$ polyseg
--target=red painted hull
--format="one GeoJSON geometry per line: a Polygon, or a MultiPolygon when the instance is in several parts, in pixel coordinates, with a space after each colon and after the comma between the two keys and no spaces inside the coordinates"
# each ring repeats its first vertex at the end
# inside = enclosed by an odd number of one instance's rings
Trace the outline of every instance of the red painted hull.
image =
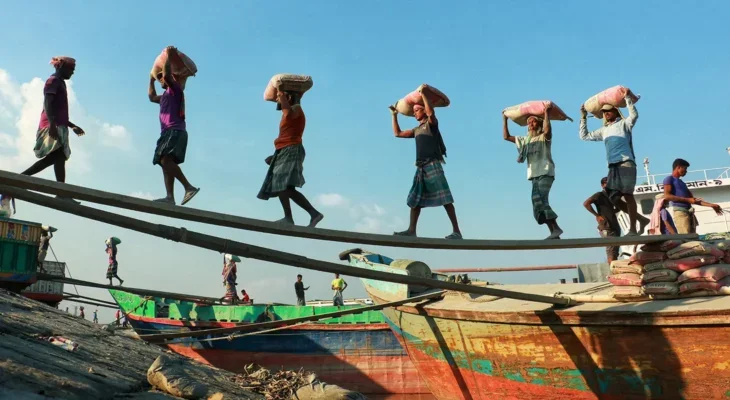
{"type": "Polygon", "coordinates": [[[22,291],[22,295],[33,300],[45,303],[53,307],[57,306],[63,299],[62,295],[51,294],[45,293],[23,292],[22,291]]]}
{"type": "Polygon", "coordinates": [[[199,349],[193,349],[186,345],[168,344],[169,348],[177,353],[222,369],[242,373],[247,364],[255,363],[274,370],[282,369],[295,370],[303,369],[314,372],[325,382],[345,382],[348,389],[366,393],[381,393],[416,394],[424,392],[423,384],[417,371],[407,357],[397,356],[351,355],[310,355],[199,349]],[[373,392],[373,387],[379,388],[373,392]]]}

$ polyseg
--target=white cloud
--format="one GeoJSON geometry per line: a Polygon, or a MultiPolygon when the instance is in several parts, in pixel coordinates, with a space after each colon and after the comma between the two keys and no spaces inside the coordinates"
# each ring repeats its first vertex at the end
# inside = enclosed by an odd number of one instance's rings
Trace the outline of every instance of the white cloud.
{"type": "Polygon", "coordinates": [[[350,204],[350,200],[343,196],[339,194],[335,193],[330,193],[326,194],[322,194],[318,195],[316,199],[317,203],[325,207],[346,207],[350,204]]]}
{"type": "MultiPolygon", "coordinates": [[[[37,77],[21,84],[15,83],[7,71],[0,69],[0,168],[12,171],[22,171],[38,160],[33,153],[36,133],[43,104],[43,92],[44,80],[37,77]]],[[[100,120],[86,113],[76,97],[72,81],[67,81],[70,119],[83,128],[88,135],[79,138],[72,134],[71,143],[72,154],[69,160],[69,173],[82,174],[91,171],[91,155],[97,146],[110,146],[124,150],[132,150],[131,136],[125,127],[100,120]]]]}
{"type": "Polygon", "coordinates": [[[135,197],[142,199],[149,200],[153,200],[156,198],[151,193],[147,192],[136,191],[136,192],[131,193],[130,196],[135,197]]]}

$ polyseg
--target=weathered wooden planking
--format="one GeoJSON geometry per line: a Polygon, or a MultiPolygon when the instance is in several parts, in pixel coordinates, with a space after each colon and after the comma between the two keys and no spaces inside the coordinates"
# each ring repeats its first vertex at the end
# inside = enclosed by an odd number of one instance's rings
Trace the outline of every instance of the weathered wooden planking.
{"type": "Polygon", "coordinates": [[[597,247],[643,244],[671,239],[696,239],[699,235],[641,236],[610,238],[593,238],[550,240],[480,240],[473,239],[452,240],[429,238],[416,238],[387,235],[359,233],[345,231],[295,226],[285,226],[272,222],[230,215],[214,212],[166,204],[108,192],[32,177],[0,170],[0,181],[3,187],[9,186],[69,197],[100,204],[207,224],[287,236],[329,241],[387,246],[394,247],[463,250],[540,250],[597,247]]]}
{"type": "MultiPolygon", "coordinates": [[[[483,294],[560,305],[569,305],[575,303],[569,299],[507,291],[490,287],[481,287],[437,280],[433,279],[351,267],[335,263],[308,259],[307,257],[265,248],[186,230],[185,228],[176,228],[159,224],[155,224],[84,206],[17,188],[0,185],[0,192],[37,204],[87,218],[163,238],[223,253],[229,253],[250,258],[324,272],[335,273],[363,278],[479,294],[483,294]]],[[[55,280],[45,275],[42,279],[55,280]]],[[[108,288],[106,284],[98,286],[108,288]]]]}

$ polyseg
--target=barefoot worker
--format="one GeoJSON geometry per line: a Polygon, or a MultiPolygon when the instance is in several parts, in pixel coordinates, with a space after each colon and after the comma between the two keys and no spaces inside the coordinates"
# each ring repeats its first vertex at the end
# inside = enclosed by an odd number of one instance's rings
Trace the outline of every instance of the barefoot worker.
{"type": "Polygon", "coordinates": [[[108,255],[108,266],[106,274],[106,277],[109,281],[109,285],[112,286],[112,278],[116,278],[119,282],[120,287],[124,282],[117,274],[118,270],[117,253],[117,245],[121,243],[119,239],[115,237],[110,237],[105,241],[106,247],[105,251],[108,255]]]}
{"type": "Polygon", "coordinates": [[[315,227],[325,216],[315,209],[303,194],[296,189],[302,187],[305,183],[303,172],[303,164],[305,157],[305,150],[302,143],[302,139],[306,123],[306,117],[300,104],[300,94],[278,91],[277,96],[277,108],[283,112],[279,127],[279,135],[274,142],[275,148],[275,154],[267,158],[266,162],[269,166],[264,182],[257,197],[263,200],[267,200],[272,197],[278,197],[284,212],[284,218],[276,222],[294,225],[294,219],[292,213],[290,200],[293,201],[310,215],[310,220],[308,227],[315,227]]]}
{"type": "Polygon", "coordinates": [[[517,163],[527,162],[527,179],[532,182],[532,196],[533,215],[539,225],[546,224],[551,234],[546,239],[559,239],[563,232],[556,222],[558,217],[549,204],[549,193],[555,178],[555,167],[551,153],[552,134],[549,114],[552,104],[548,103],[545,108],[544,115],[540,118],[531,115],[527,120],[528,131],[526,136],[511,136],[508,127],[508,117],[503,114],[503,139],[516,144],[518,155],[517,163]]]}
{"type": "MultiPolygon", "coordinates": [[[[70,57],[53,57],[50,63],[55,69],[55,73],[48,78],[44,87],[44,101],[35,143],[34,152],[39,160],[21,174],[32,176],[42,171],[53,164],[55,176],[58,182],[65,182],[66,173],[65,165],[71,154],[69,139],[69,127],[79,137],[85,134],[83,130],[69,120],[69,107],[66,82],[75,72],[76,60],[70,57]]],[[[58,195],[57,198],[78,202],[58,195]]]]}
{"type": "Polygon", "coordinates": [[[190,184],[179,165],[183,163],[185,159],[188,137],[185,119],[185,102],[183,89],[171,72],[171,58],[179,58],[176,47],[170,46],[165,49],[167,56],[163,69],[157,76],[150,76],[148,95],[150,101],[160,105],[161,136],[158,140],[153,158],[153,165],[161,165],[166,191],[166,197],[155,200],[156,201],[175,205],[174,192],[174,184],[176,179],[183,185],[185,192],[181,205],[185,205],[201,190],[190,184]],[[157,95],[155,85],[156,79],[165,91],[162,95],[157,95]]]}
{"type": "Polygon", "coordinates": [[[421,92],[428,86],[422,85],[420,91],[424,105],[414,105],[414,115],[420,125],[414,129],[402,131],[399,125],[395,107],[391,106],[390,110],[392,114],[392,125],[395,136],[399,138],[415,138],[417,155],[416,160],[417,170],[407,200],[407,204],[410,208],[410,221],[408,230],[393,233],[399,236],[417,236],[417,225],[421,210],[425,207],[444,207],[452,225],[452,233],[445,239],[463,239],[458,223],[452,195],[442,167],[446,153],[446,149],[439,128],[435,112],[426,96],[421,92]]]}
{"type": "Polygon", "coordinates": [[[618,109],[610,105],[602,106],[603,122],[604,126],[591,132],[587,131],[587,112],[583,104],[580,109],[581,117],[579,132],[579,137],[585,141],[604,141],[605,145],[609,170],[606,189],[609,195],[609,199],[615,204],[623,197],[627,204],[630,223],[629,231],[626,236],[638,235],[636,226],[637,222],[637,204],[633,195],[636,182],[637,173],[634,152],[632,142],[632,129],[638,118],[638,114],[632,99],[633,95],[629,89],[623,89],[623,95],[630,115],[624,120],[618,109]]]}

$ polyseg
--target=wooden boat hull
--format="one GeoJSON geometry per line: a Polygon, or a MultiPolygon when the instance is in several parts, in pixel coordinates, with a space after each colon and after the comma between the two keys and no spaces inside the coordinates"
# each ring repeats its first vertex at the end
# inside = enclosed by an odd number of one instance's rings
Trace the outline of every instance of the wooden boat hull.
{"type": "MultiPolygon", "coordinates": [[[[236,372],[243,372],[246,365],[255,363],[274,370],[285,369],[297,370],[302,369],[316,373],[323,381],[367,394],[424,394],[429,392],[399,341],[385,322],[381,313],[366,315],[353,323],[309,324],[276,331],[242,337],[231,340],[201,341],[187,338],[174,339],[165,344],[170,350],[220,368],[236,372]]],[[[128,321],[138,334],[151,334],[203,329],[231,327],[238,323],[231,322],[188,320],[149,317],[149,308],[141,306],[142,310],[128,314],[128,321]]],[[[311,311],[314,307],[272,306],[270,312],[285,315],[289,318],[311,311]]],[[[257,311],[247,314],[254,319],[258,311],[266,309],[264,305],[240,306],[215,306],[212,315],[222,316],[233,307],[237,307],[240,313],[246,307],[257,311]]],[[[124,296],[114,296],[125,312],[135,308],[136,304],[126,292],[124,296]]],[[[170,304],[185,309],[185,304],[170,304]]],[[[203,307],[196,307],[204,315],[203,307]]],[[[176,312],[171,308],[170,317],[176,312]]]]}
{"type": "MultiPolygon", "coordinates": [[[[730,320],[728,309],[677,312],[686,308],[680,301],[656,302],[649,306],[657,310],[650,313],[631,312],[632,304],[609,306],[609,311],[578,311],[547,309],[537,312],[500,309],[499,302],[476,304],[456,294],[440,300],[419,305],[385,309],[383,313],[392,330],[403,344],[416,367],[435,397],[441,400],[462,399],[706,399],[730,398],[730,320]],[[491,304],[492,311],[484,312],[485,304],[491,304]]],[[[408,292],[407,286],[363,279],[367,291],[375,303],[381,304],[401,298],[408,292]]],[[[372,264],[355,261],[357,267],[370,268],[372,264]]],[[[684,299],[691,302],[704,302],[706,299],[684,299]]]]}

